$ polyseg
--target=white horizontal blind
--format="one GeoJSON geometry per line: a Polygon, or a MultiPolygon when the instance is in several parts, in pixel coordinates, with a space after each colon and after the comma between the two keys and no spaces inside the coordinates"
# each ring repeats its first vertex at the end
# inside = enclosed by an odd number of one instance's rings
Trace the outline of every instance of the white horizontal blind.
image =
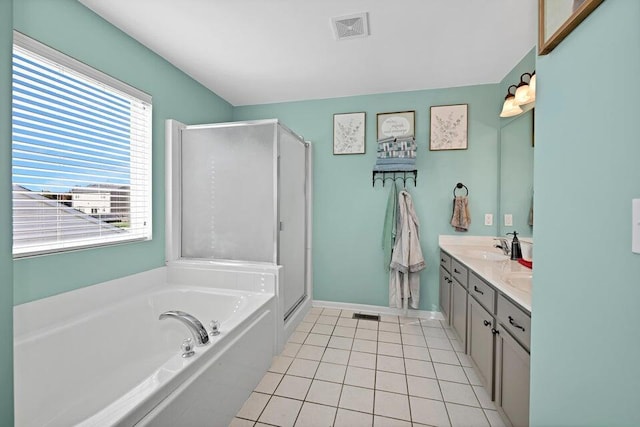
{"type": "Polygon", "coordinates": [[[114,79],[18,33],[14,41],[13,59],[12,138],[13,192],[13,257],[20,257],[151,238],[151,104],[149,95],[143,94],[144,100],[132,95],[140,92],[121,83],[109,85],[114,79]]]}

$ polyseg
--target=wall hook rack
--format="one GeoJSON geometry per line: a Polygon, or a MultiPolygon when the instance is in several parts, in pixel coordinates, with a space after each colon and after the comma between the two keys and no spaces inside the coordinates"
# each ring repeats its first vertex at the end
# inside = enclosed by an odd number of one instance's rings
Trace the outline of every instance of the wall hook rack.
{"type": "Polygon", "coordinates": [[[376,181],[381,180],[384,187],[386,181],[391,179],[394,183],[398,179],[402,180],[403,186],[406,187],[406,180],[413,180],[414,184],[414,187],[417,186],[417,170],[409,170],[405,171],[372,171],[372,186],[375,187],[376,181]]]}
{"type": "Polygon", "coordinates": [[[460,183],[457,183],[453,190],[453,194],[455,198],[456,194],[456,190],[464,188],[466,191],[465,197],[466,196],[468,196],[469,192],[468,188],[464,184],[459,182],[460,183]]]}

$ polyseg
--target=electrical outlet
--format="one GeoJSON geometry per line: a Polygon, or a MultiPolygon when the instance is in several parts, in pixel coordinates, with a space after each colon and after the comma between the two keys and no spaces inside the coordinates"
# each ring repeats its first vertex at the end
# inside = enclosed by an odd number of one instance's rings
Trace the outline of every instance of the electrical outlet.
{"type": "Polygon", "coordinates": [[[509,226],[513,226],[513,219],[512,214],[505,214],[504,217],[504,226],[511,227],[509,226]]]}
{"type": "Polygon", "coordinates": [[[492,226],[493,224],[493,214],[489,213],[487,213],[486,215],[485,213],[484,225],[487,226],[492,226]]]}

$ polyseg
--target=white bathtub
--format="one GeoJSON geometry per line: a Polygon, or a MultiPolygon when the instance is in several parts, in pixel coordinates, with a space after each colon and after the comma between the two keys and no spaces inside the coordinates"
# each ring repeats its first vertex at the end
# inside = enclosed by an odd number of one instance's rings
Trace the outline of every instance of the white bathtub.
{"type": "Polygon", "coordinates": [[[15,412],[16,426],[109,426],[113,425],[226,426],[268,368],[275,350],[275,295],[263,288],[247,291],[181,283],[173,274],[172,284],[168,284],[166,267],[14,307],[15,412]],[[166,310],[181,310],[196,316],[207,328],[211,320],[221,321],[221,335],[212,338],[208,345],[195,348],[196,356],[182,359],[181,342],[192,335],[184,325],[172,319],[158,320],[158,316],[166,310]]]}

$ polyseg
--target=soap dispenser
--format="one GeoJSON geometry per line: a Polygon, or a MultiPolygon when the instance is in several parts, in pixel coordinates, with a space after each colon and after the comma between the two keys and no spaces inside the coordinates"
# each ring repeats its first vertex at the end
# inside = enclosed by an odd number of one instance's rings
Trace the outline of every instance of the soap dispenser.
{"type": "Polygon", "coordinates": [[[507,235],[513,235],[513,238],[511,248],[511,260],[517,260],[522,258],[522,253],[519,239],[517,237],[517,231],[512,232],[514,233],[507,233],[507,235]]]}

